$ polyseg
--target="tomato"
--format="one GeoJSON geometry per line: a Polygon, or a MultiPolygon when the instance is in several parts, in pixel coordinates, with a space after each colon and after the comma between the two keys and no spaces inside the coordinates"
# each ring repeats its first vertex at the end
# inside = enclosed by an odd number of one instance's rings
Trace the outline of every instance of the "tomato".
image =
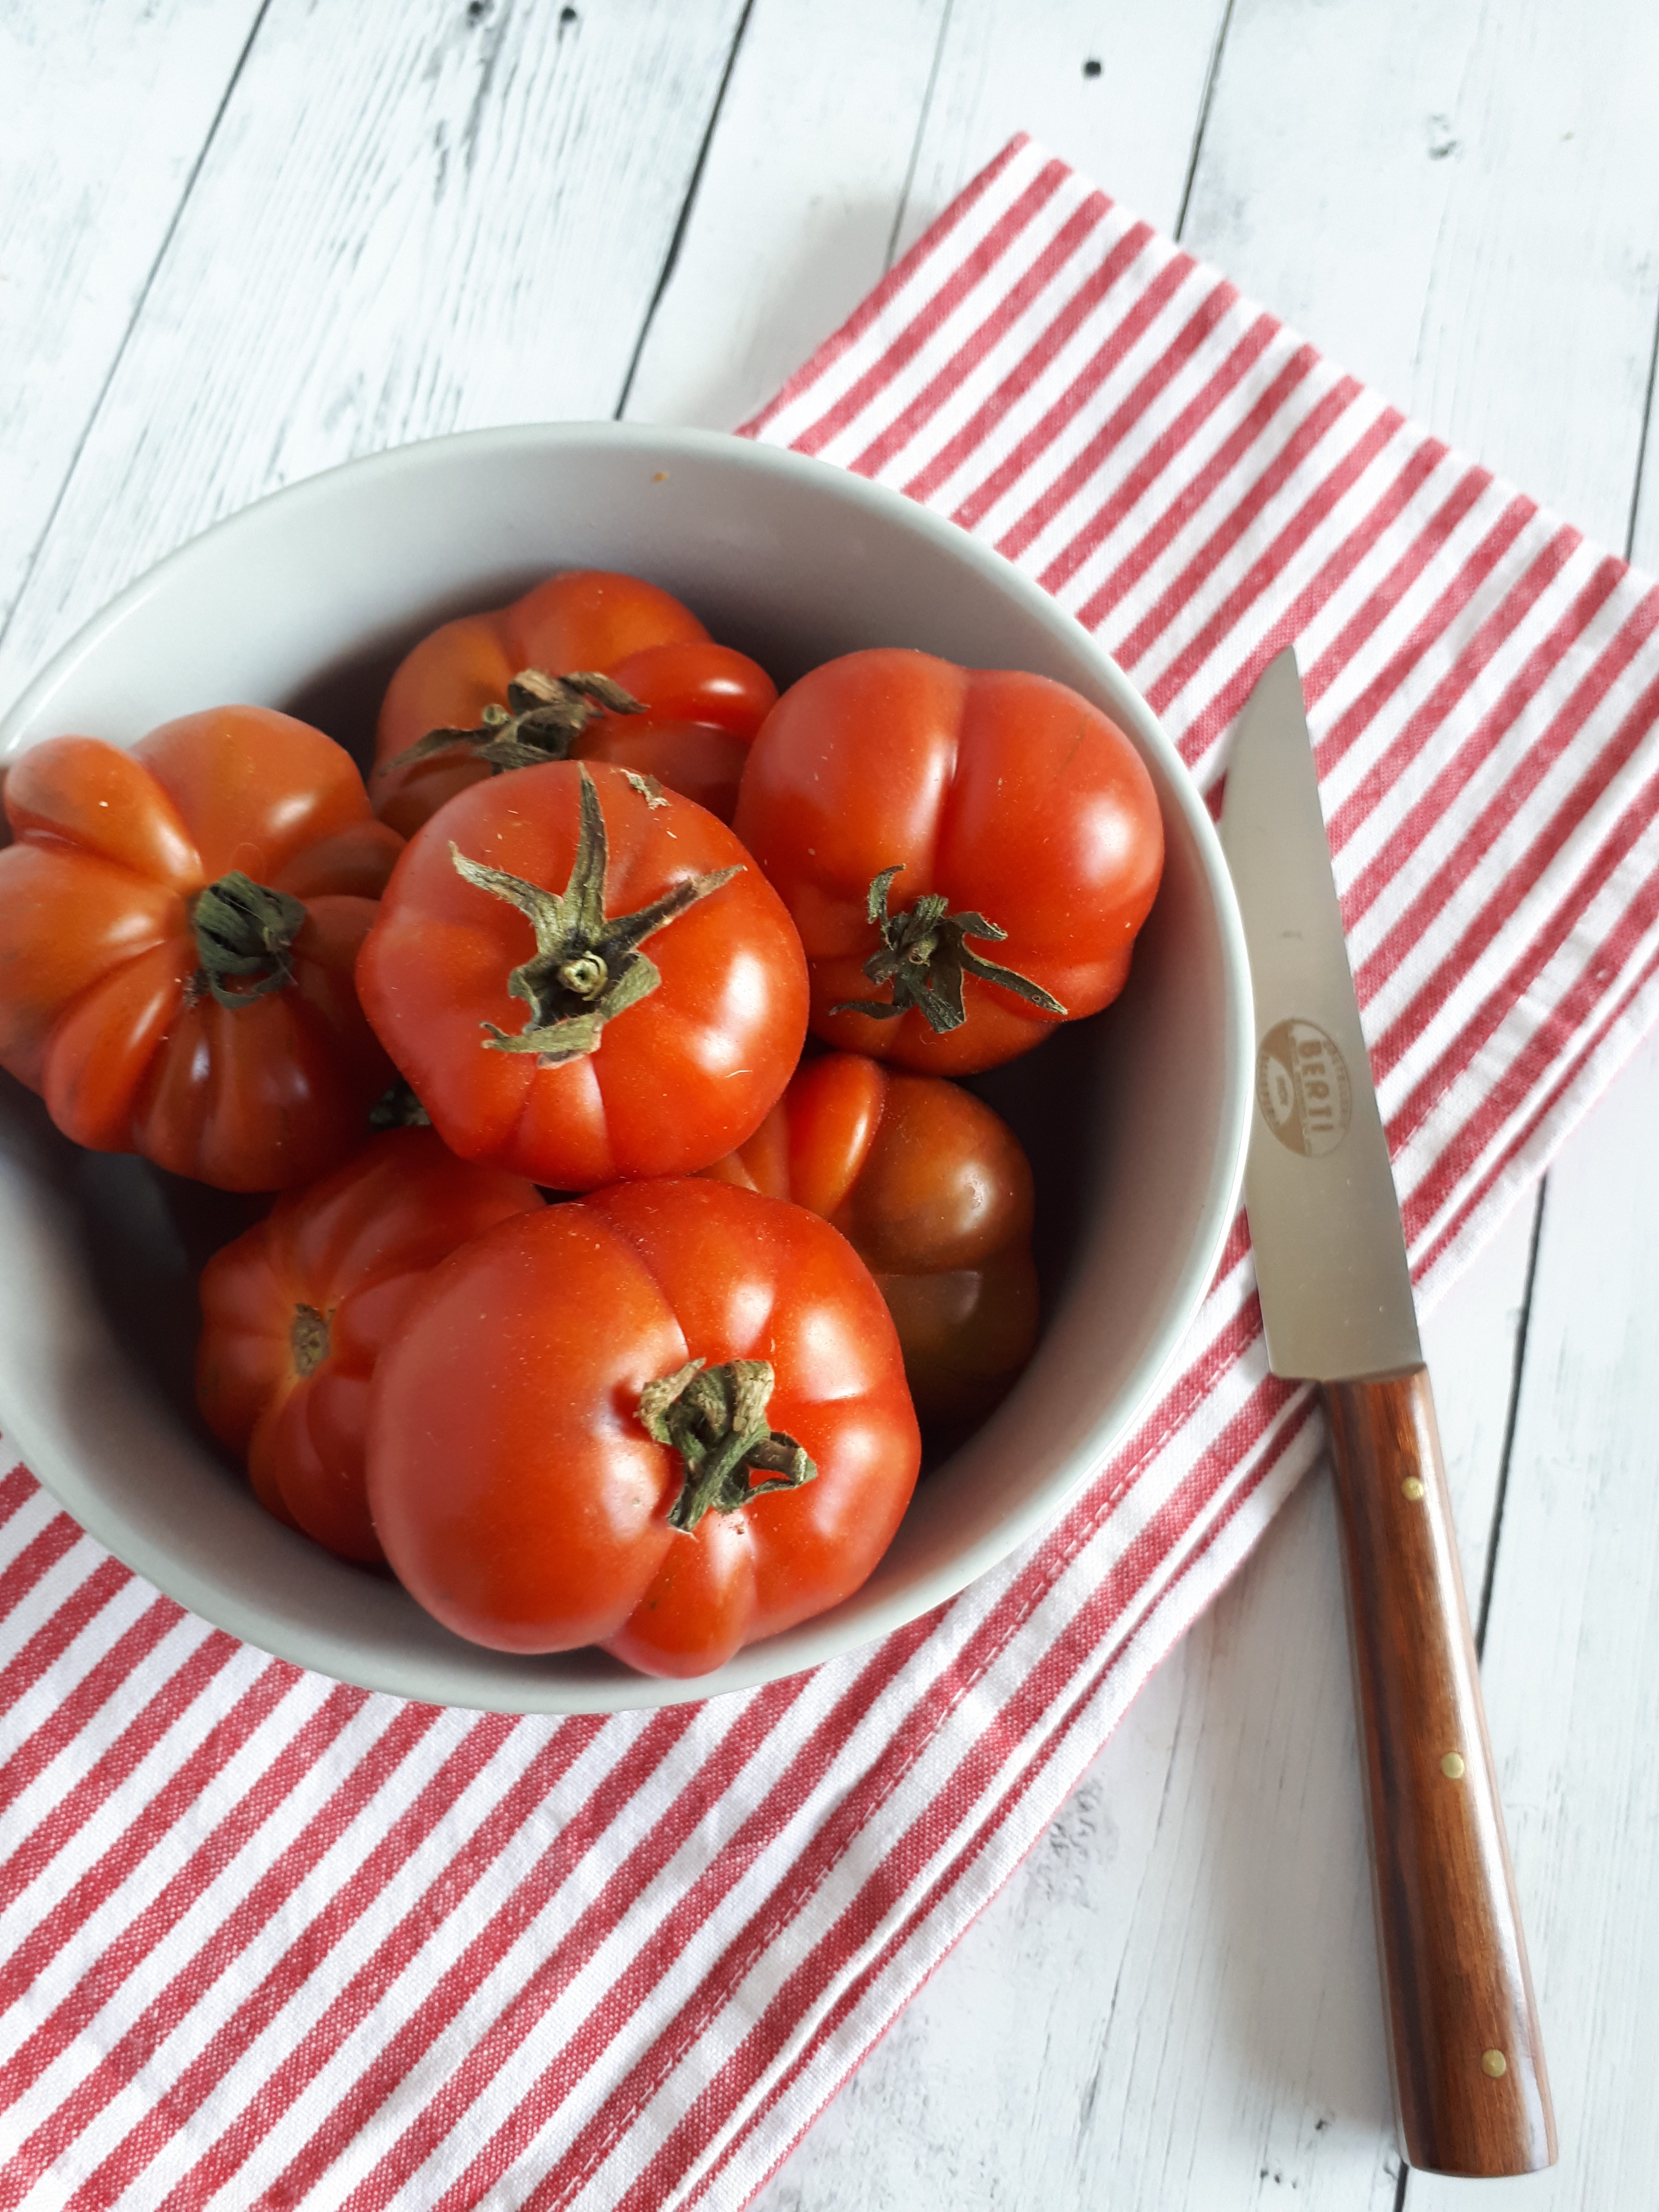
{"type": "Polygon", "coordinates": [[[569,757],[604,758],[650,775],[730,819],[749,742],[776,697],[775,686],[752,660],[709,641],[702,626],[678,600],[641,579],[603,571],[570,571],[552,577],[507,607],[447,623],[420,641],[395,672],[380,711],[373,785],[380,816],[409,836],[459,791],[496,771],[569,757]]]}
{"type": "Polygon", "coordinates": [[[896,1324],[912,1395],[921,1418],[958,1427],[981,1420],[1011,1388],[1035,1346],[1038,1316],[1037,1280],[1031,1250],[1033,1192],[1030,1165],[1015,1134],[990,1107],[952,1082],[895,1073],[860,1054],[831,1054],[805,1064],[751,1139],[705,1172],[710,1177],[807,1206],[842,1231],[872,1271],[896,1324]]]}
{"type": "Polygon", "coordinates": [[[1132,744],[1104,714],[1066,687],[1032,674],[964,669],[917,652],[884,648],[853,653],[815,669],[781,697],[752,748],[733,826],[782,895],[800,930],[811,970],[813,1031],[830,1043],[936,1075],[961,1075],[1006,1061],[1042,1041],[1056,1023],[1098,1012],[1124,988],[1133,940],[1157,891],[1164,857],[1161,819],[1151,778],[1132,744]]]}
{"type": "Polygon", "coordinates": [[[602,759],[656,778],[664,787],[691,799],[729,824],[751,744],[777,697],[776,686],[758,665],[730,648],[710,642],[661,646],[631,656],[610,672],[613,681],[641,706],[639,714],[605,713],[580,729],[569,748],[569,758],[602,759]]]}
{"type": "Polygon", "coordinates": [[[542,1208],[542,1196],[528,1181],[457,1160],[431,1130],[416,1127],[376,1135],[358,1155],[323,1181],[281,1196],[267,1217],[209,1260],[199,1283],[203,1322],[197,1364],[197,1396],[204,1418],[220,1439],[245,1458],[256,1495],[272,1514],[346,1559],[374,1563],[383,1556],[368,1514],[364,1463],[369,1386],[378,1361],[431,1268],[459,1245],[508,1216],[542,1208]]]}
{"type": "Polygon", "coordinates": [[[375,1524],[393,1570],[418,1601],[454,1632],[499,1650],[532,1654],[595,1644],[654,1675],[692,1676],[843,1600],[865,1581],[890,1540],[914,1488],[921,1444],[890,1319],[867,1271],[836,1231],[805,1210],[704,1181],[629,1183],[501,1225],[462,1248],[434,1271],[380,1364],[371,1403],[368,1483],[375,1524]]]}
{"type": "Polygon", "coordinates": [[[799,941],[780,901],[729,830],[696,805],[605,763],[558,763],[506,775],[463,792],[409,843],[359,960],[358,988],[374,1028],[452,1150],[565,1190],[592,1188],[622,1177],[695,1172],[747,1137],[784,1088],[805,1038],[808,987],[799,941]]]}
{"type": "Polygon", "coordinates": [[[42,1094],[59,1128],[93,1150],[138,1152],[171,1170],[232,1190],[269,1190],[314,1178],[362,1142],[366,1113],[392,1073],[356,1003],[352,968],[402,840],[373,817],[358,772],[343,750],[308,726],[261,708],[228,706],[167,723],[127,751],[88,737],[50,739],[19,757],[5,780],[5,806],[16,842],[0,854],[0,1066],[42,1094]]]}

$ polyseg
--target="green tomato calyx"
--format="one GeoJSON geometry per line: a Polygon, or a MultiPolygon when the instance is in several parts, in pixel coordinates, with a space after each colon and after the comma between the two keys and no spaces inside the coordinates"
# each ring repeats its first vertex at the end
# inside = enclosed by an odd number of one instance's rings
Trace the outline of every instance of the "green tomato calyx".
{"type": "Polygon", "coordinates": [[[451,861],[464,880],[518,908],[530,921],[537,939],[534,955],[510,973],[507,990],[530,1007],[530,1018],[517,1036],[483,1022],[485,1048],[536,1055],[541,1066],[556,1066],[597,1050],[605,1025],[658,989],[661,973],[639,945],[742,871],[738,864],[684,879],[635,914],[610,918],[604,910],[608,851],[605,824],[593,780],[585,765],[580,765],[578,842],[568,883],[562,895],[467,858],[451,842],[451,861]]]}
{"type": "Polygon", "coordinates": [[[208,991],[219,1004],[234,1010],[286,987],[295,980],[290,949],[307,915],[301,900],[258,884],[239,870],[232,870],[196,895],[190,908],[190,920],[200,963],[191,983],[194,996],[208,991]]]}
{"type": "Polygon", "coordinates": [[[465,747],[498,772],[567,759],[575,741],[592,720],[603,714],[638,714],[647,711],[642,703],[610,678],[598,672],[577,672],[554,678],[538,668],[524,669],[508,683],[506,706],[492,703],[483,708],[480,724],[471,728],[442,726],[430,731],[386,766],[393,767],[457,746],[465,747]]]}
{"type": "Polygon", "coordinates": [[[684,1483],[668,1516],[672,1527],[690,1534],[708,1510],[737,1511],[767,1492],[799,1488],[816,1478],[817,1466],[795,1439],[770,1427],[767,1416],[775,1372],[767,1361],[734,1360],[713,1367],[696,1358],[674,1373],[645,1386],[636,1417],[653,1440],[679,1453],[684,1470],[684,1483]]]}
{"type": "Polygon", "coordinates": [[[891,999],[840,1002],[831,1012],[855,1012],[878,1019],[896,1019],[911,1010],[921,1012],[935,1035],[955,1030],[964,1023],[963,978],[970,975],[1014,994],[1036,1010],[1060,1019],[1068,1018],[1066,1006],[1044,988],[1012,969],[985,960],[967,948],[966,938],[1005,941],[1007,932],[975,910],[950,914],[945,895],[932,891],[918,898],[913,907],[890,913],[888,895],[894,878],[903,871],[902,864],[882,870],[871,882],[867,896],[867,919],[881,933],[878,950],[863,964],[863,973],[874,985],[891,987],[891,999]]]}

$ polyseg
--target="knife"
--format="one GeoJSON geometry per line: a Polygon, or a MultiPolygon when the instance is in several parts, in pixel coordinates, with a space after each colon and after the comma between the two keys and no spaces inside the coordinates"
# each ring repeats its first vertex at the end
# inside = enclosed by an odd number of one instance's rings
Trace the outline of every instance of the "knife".
{"type": "Polygon", "coordinates": [[[1245,927],[1255,1007],[1255,1087],[1244,1189],[1270,1365],[1276,1375],[1317,1381],[1323,1395],[1342,1528],[1380,1954],[1397,2129],[1411,2166],[1474,2178],[1533,2172],[1556,2161],[1554,2121],[1396,1195],[1348,963],[1295,653],[1287,648],[1262,673],[1243,712],[1227,773],[1221,836],[1245,927]]]}

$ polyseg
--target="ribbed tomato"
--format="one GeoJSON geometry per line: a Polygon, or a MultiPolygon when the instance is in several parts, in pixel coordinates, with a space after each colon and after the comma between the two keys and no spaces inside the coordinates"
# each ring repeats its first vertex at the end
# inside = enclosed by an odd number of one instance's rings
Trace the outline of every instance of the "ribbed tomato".
{"type": "Polygon", "coordinates": [[[748,1136],[787,1083],[805,1036],[808,986],[799,939],[780,900],[728,829],[692,803],[606,763],[558,763],[506,775],[463,792],[409,843],[357,965],[362,1000],[378,1033],[452,1149],[564,1190],[592,1188],[622,1177],[695,1172],[748,1136]]]}
{"type": "Polygon", "coordinates": [[[556,574],[508,606],[447,623],[419,642],[395,672],[380,713],[373,790],[380,817],[409,836],[458,792],[495,772],[569,757],[606,759],[656,779],[730,820],[748,745],[777,695],[767,674],[745,656],[713,642],[699,621],[673,597],[637,577],[582,569],[556,574]]]}
{"type": "Polygon", "coordinates": [[[1099,1011],[1124,988],[1133,941],[1157,892],[1163,861],[1162,821],[1152,780],[1133,745],[1108,717],[1068,688],[1034,674],[964,669],[919,652],[884,648],[853,653],[812,670],[779,700],[750,751],[733,826],[780,891],[801,932],[812,975],[812,1030],[827,1042],[936,1075],[962,1075],[1007,1060],[1042,1042],[1057,1023],[1099,1011]]]}
{"type": "Polygon", "coordinates": [[[265,1191],[313,1179],[362,1143],[368,1109],[392,1072],[358,1007],[353,965],[402,840],[373,817],[357,769],[338,744],[300,721],[258,707],[226,707],[167,723],[128,750],[83,736],[48,740],[23,753],[9,769],[3,799],[15,842],[0,854],[0,1066],[42,1094],[58,1127],[93,1150],[138,1152],[175,1172],[232,1190],[265,1191]]]}
{"type": "Polygon", "coordinates": [[[838,1232],[806,1211],[707,1181],[628,1183],[497,1227],[459,1250],[433,1273],[380,1364],[371,1403],[368,1486],[374,1522],[393,1570],[418,1601],[455,1632],[497,1650],[539,1653],[598,1644],[642,1672],[681,1677],[708,1673],[746,1644],[781,1632],[842,1601],[864,1583],[890,1540],[915,1486],[921,1444],[891,1321],[869,1273],[838,1232]]]}
{"type": "Polygon", "coordinates": [[[1035,1346],[1038,1318],[1037,1280],[1031,1250],[1033,1189],[1030,1165],[1015,1134],[990,1107],[951,1081],[896,1073],[860,1054],[830,1054],[804,1064],[753,1138],[706,1172],[710,1177],[808,1206],[843,1232],[871,1269],[896,1324],[913,1398],[922,1418],[956,1427],[981,1420],[1013,1384],[1035,1346]]]}
{"type": "Polygon", "coordinates": [[[432,1267],[461,1244],[507,1216],[542,1208],[541,1194],[526,1180],[459,1161],[428,1127],[383,1133],[328,1178],[280,1197],[268,1216],[210,1259],[199,1284],[203,1322],[197,1363],[198,1403],[214,1433],[245,1459],[255,1492],[270,1512],[343,1557],[371,1563],[383,1556],[368,1514],[364,1466],[368,1393],[376,1364],[432,1267]]]}

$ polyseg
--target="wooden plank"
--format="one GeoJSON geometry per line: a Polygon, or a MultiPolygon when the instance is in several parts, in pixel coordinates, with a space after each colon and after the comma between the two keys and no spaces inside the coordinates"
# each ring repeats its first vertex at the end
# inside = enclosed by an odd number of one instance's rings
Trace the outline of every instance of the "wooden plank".
{"type": "Polygon", "coordinates": [[[1640,475],[1632,501],[1630,529],[1630,558],[1650,574],[1659,572],[1659,315],[1656,312],[1652,354],[1650,363],[1640,475]]]}
{"type": "Polygon", "coordinates": [[[653,319],[624,410],[628,419],[732,428],[758,409],[881,278],[888,262],[948,0],[850,0],[830,12],[805,0],[755,0],[675,268],[653,319]]]}
{"type": "Polygon", "coordinates": [[[67,0],[52,7],[25,1],[0,13],[0,84],[5,87],[6,161],[0,165],[0,339],[7,368],[0,391],[0,620],[12,605],[178,208],[258,11],[259,0],[67,0]]]}
{"type": "Polygon", "coordinates": [[[1654,336],[1659,170],[1651,153],[1652,87],[1659,79],[1659,13],[1632,0],[1593,0],[1565,10],[1550,0],[1518,0],[1499,10],[1464,0],[1405,0],[1382,9],[1368,0],[1238,0],[1194,190],[1187,239],[1347,368],[1611,547],[1624,547],[1654,336]]]}
{"type": "Polygon", "coordinates": [[[1148,219],[1171,231],[1180,219],[1197,128],[1227,8],[1221,0],[1046,0],[1041,11],[1007,5],[1006,0],[956,0],[899,233],[900,250],[907,248],[978,169],[1018,131],[1025,131],[1148,219]]]}
{"type": "MultiPolygon", "coordinates": [[[[1659,1042],[1650,1042],[1551,1175],[1486,1656],[1489,1709],[1509,1805],[1519,1883],[1531,1906],[1533,1958],[1559,2124],[1561,2161],[1549,2176],[1483,2186],[1491,2212],[1537,2212],[1650,2203],[1659,2161],[1659,2108],[1643,2087],[1659,2040],[1659,1883],[1654,1876],[1659,1829],[1659,1510],[1656,1507],[1650,1379],[1659,1370],[1659,1302],[1653,1297],[1652,1256],[1659,1234],[1659,1188],[1652,1171],[1652,1131],[1659,1104],[1659,1042]]],[[[1466,2202],[1457,2185],[1414,2175],[1407,2194],[1408,2212],[1452,2212],[1466,2202]]]]}
{"type": "Polygon", "coordinates": [[[1165,224],[1175,223],[1223,0],[1049,0],[1039,15],[991,0],[854,0],[831,12],[801,0],[756,0],[678,261],[641,356],[626,409],[630,418],[733,427],[763,403],[874,285],[888,265],[1016,131],[1027,129],[1165,224]],[[1085,62],[1104,56],[1099,77],[1085,76],[1085,62]]]}
{"type": "Polygon", "coordinates": [[[68,632],[161,554],[264,492],[352,456],[444,430],[526,419],[605,416],[614,410],[674,233],[736,31],[741,0],[631,0],[628,7],[525,7],[506,0],[420,0],[401,9],[273,0],[86,444],[0,653],[0,695],[14,692],[68,632]]]}

